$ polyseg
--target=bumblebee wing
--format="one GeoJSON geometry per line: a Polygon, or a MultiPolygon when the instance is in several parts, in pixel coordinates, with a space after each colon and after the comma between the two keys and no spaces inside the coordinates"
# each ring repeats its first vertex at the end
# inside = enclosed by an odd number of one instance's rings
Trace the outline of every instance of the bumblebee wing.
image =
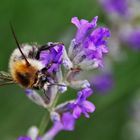
{"type": "Polygon", "coordinates": [[[7,80],[12,81],[13,80],[10,74],[6,72],[2,71],[0,71],[0,81],[7,80]]]}
{"type": "Polygon", "coordinates": [[[4,85],[11,84],[15,83],[12,78],[10,74],[6,72],[2,71],[0,71],[0,86],[4,85]]]}

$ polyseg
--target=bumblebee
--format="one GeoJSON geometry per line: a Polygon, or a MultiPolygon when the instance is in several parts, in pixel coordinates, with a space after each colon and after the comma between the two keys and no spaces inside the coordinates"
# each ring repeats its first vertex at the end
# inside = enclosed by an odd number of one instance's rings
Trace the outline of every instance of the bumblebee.
{"type": "MultiPolygon", "coordinates": [[[[48,51],[53,47],[60,44],[60,45],[63,44],[59,42],[53,43],[49,43],[40,47],[39,47],[36,45],[32,45],[24,44],[20,45],[18,41],[13,28],[11,24],[11,30],[16,43],[17,47],[13,52],[11,55],[9,63],[9,73],[8,73],[1,71],[0,72],[0,86],[10,84],[14,84],[12,83],[18,84],[21,86],[25,88],[38,89],[42,88],[47,81],[49,84],[49,80],[48,79],[52,76],[48,73],[48,69],[52,66],[53,62],[48,65],[47,67],[43,65],[41,61],[39,61],[39,57],[41,52],[45,50],[48,51]]],[[[50,83],[51,86],[51,84],[54,85],[60,85],[56,83],[50,83]]]]}

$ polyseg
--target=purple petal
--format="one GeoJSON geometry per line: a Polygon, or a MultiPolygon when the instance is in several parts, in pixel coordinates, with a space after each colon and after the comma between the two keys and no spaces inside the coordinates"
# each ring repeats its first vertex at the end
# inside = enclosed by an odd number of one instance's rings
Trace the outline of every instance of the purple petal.
{"type": "Polygon", "coordinates": [[[40,60],[43,64],[47,66],[52,60],[52,58],[50,54],[48,54],[50,53],[46,51],[42,51],[40,55],[40,60]]]}
{"type": "Polygon", "coordinates": [[[96,27],[98,19],[98,16],[96,16],[96,18],[95,16],[91,22],[92,23],[94,27],[96,27]]]}
{"type": "Polygon", "coordinates": [[[43,139],[53,139],[60,131],[65,130],[70,131],[74,130],[75,122],[75,120],[73,116],[70,112],[64,112],[66,113],[62,114],[61,120],[57,121],[55,121],[53,127],[48,131],[47,132],[44,136],[43,139]]]}
{"type": "Polygon", "coordinates": [[[59,68],[59,67],[62,63],[63,49],[64,46],[61,44],[57,44],[57,45],[50,49],[45,51],[42,51],[40,54],[39,59],[47,68],[49,65],[50,69],[48,71],[49,73],[56,72],[59,68]],[[51,67],[50,65],[51,63],[51,67]]]}
{"type": "Polygon", "coordinates": [[[62,117],[63,129],[69,131],[70,131],[74,130],[75,122],[75,120],[72,114],[68,112],[66,113],[64,113],[62,117]]]}
{"type": "Polygon", "coordinates": [[[96,29],[91,33],[91,38],[95,43],[97,46],[101,44],[105,44],[106,42],[105,43],[105,38],[109,38],[111,34],[110,33],[110,32],[108,28],[100,27],[96,29]]]}
{"type": "Polygon", "coordinates": [[[71,20],[71,24],[72,22],[78,29],[80,26],[80,22],[78,18],[77,17],[73,17],[71,20]]]}
{"type": "Polygon", "coordinates": [[[78,106],[76,106],[73,111],[73,117],[76,119],[78,119],[80,116],[82,112],[81,108],[78,106]]]}
{"type": "Polygon", "coordinates": [[[97,18],[96,16],[94,20],[91,21],[93,22],[90,23],[86,20],[83,19],[79,21],[80,20],[76,17],[74,17],[73,19],[72,17],[72,22],[75,26],[76,24],[77,29],[78,28],[75,39],[77,44],[82,43],[83,40],[91,29],[92,29],[96,26],[97,18]]]}
{"type": "Polygon", "coordinates": [[[108,52],[108,50],[107,43],[105,39],[109,37],[110,37],[110,31],[106,28],[97,28],[97,29],[93,31],[91,35],[86,39],[84,43],[85,51],[87,58],[91,60],[92,58],[92,60],[94,59],[98,59],[102,60],[103,54],[108,52]]]}
{"type": "Polygon", "coordinates": [[[82,112],[86,118],[89,118],[91,116],[85,111],[82,112]]]}
{"type": "Polygon", "coordinates": [[[88,99],[89,95],[90,97],[93,92],[91,88],[86,88],[82,89],[82,90],[78,92],[78,101],[80,102],[86,100],[87,97],[88,99]]]}
{"type": "Polygon", "coordinates": [[[44,135],[43,140],[45,136],[45,140],[46,138],[47,137],[48,137],[52,139],[61,131],[63,130],[63,126],[61,122],[62,121],[57,121],[53,123],[55,124],[47,131],[48,132],[44,135]]]}
{"type": "Polygon", "coordinates": [[[86,112],[93,113],[94,112],[96,107],[95,106],[92,102],[88,101],[85,101],[81,104],[83,104],[84,108],[86,111],[86,112]]]}

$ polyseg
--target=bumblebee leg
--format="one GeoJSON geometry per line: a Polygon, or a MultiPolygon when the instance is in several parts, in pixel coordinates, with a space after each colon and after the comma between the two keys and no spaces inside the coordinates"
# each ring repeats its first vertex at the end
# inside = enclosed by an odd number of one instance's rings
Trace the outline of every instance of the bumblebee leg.
{"type": "Polygon", "coordinates": [[[44,99],[46,104],[49,104],[50,102],[50,97],[46,94],[46,90],[44,89],[43,88],[44,99]]]}
{"type": "Polygon", "coordinates": [[[42,72],[43,73],[48,75],[49,76],[47,71],[50,69],[53,64],[57,64],[58,63],[53,61],[41,70],[42,72]]]}
{"type": "Polygon", "coordinates": [[[55,43],[50,42],[44,45],[39,48],[37,54],[36,55],[36,59],[39,59],[40,52],[45,50],[49,50],[57,45],[63,45],[63,43],[61,42],[53,42],[55,43]]]}
{"type": "Polygon", "coordinates": [[[44,94],[48,97],[49,101],[48,106],[51,106],[53,102],[56,97],[58,91],[58,87],[55,85],[50,85],[49,87],[49,83],[45,83],[47,84],[44,84],[43,90],[44,88],[44,94]]]}

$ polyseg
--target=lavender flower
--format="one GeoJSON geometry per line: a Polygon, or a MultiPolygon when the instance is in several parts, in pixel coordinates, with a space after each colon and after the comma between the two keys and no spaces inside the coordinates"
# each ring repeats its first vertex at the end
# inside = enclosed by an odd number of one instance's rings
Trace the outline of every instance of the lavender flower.
{"type": "Polygon", "coordinates": [[[99,27],[95,29],[97,22],[98,17],[96,17],[90,22],[84,19],[80,20],[76,17],[73,17],[71,21],[78,29],[75,37],[72,41],[69,50],[68,55],[73,63],[74,65],[74,67],[79,67],[79,68],[87,70],[99,67],[99,66],[103,66],[103,54],[107,53],[108,51],[106,38],[108,38],[110,37],[110,33],[109,29],[103,27],[99,27]]]}
{"type": "Polygon", "coordinates": [[[91,70],[95,68],[103,66],[103,58],[104,54],[108,53],[107,41],[106,39],[110,37],[110,32],[108,28],[100,27],[96,28],[97,22],[98,17],[96,17],[90,22],[84,19],[80,20],[76,17],[73,17],[71,21],[77,28],[77,31],[75,36],[71,43],[68,54],[63,44],[59,43],[49,43],[41,48],[38,58],[39,60],[45,67],[40,70],[38,76],[40,84],[38,86],[39,90],[41,88],[44,92],[45,96],[38,93],[33,89],[26,89],[26,93],[27,97],[37,104],[48,109],[52,122],[53,120],[53,125],[45,134],[40,137],[39,138],[38,129],[33,129],[27,136],[19,137],[18,140],[53,140],[58,133],[63,130],[69,131],[73,131],[75,126],[75,122],[82,114],[89,119],[89,113],[93,113],[95,110],[95,105],[91,102],[86,99],[92,95],[92,89],[90,88],[90,84],[88,80],[77,76],[82,70],[91,70]],[[61,103],[62,104],[55,105],[60,93],[64,93],[67,89],[68,86],[72,88],[80,90],[78,94],[76,99],[66,101],[61,103]],[[51,49],[45,50],[48,45],[51,49]],[[64,67],[63,72],[61,67],[62,63],[64,67]]]}
{"type": "Polygon", "coordinates": [[[72,114],[68,112],[64,113],[63,112],[61,119],[59,121],[55,121],[53,126],[52,127],[42,138],[42,140],[52,140],[60,131],[64,130],[69,131],[73,131],[74,129],[75,124],[75,120],[72,114]]]}
{"type": "Polygon", "coordinates": [[[117,14],[121,16],[126,16],[124,15],[128,14],[128,0],[100,0],[100,2],[103,6],[106,11],[111,14],[112,12],[117,14]]]}
{"type": "Polygon", "coordinates": [[[93,87],[96,91],[101,93],[105,93],[112,89],[113,85],[114,82],[113,77],[112,75],[107,73],[103,73],[103,74],[98,75],[94,77],[92,77],[91,82],[90,82],[93,87]]]}
{"type": "Polygon", "coordinates": [[[87,101],[87,98],[92,94],[92,90],[89,88],[85,88],[78,92],[78,96],[77,98],[73,103],[69,104],[69,108],[71,109],[73,113],[73,117],[76,119],[78,119],[81,115],[82,114],[86,115],[84,116],[88,118],[89,118],[89,114],[87,113],[93,113],[95,111],[95,107],[94,104],[93,104],[89,101],[87,101]]]}
{"type": "Polygon", "coordinates": [[[140,50],[140,28],[138,29],[132,29],[131,31],[127,31],[124,33],[123,33],[122,37],[122,41],[132,48],[137,49],[135,50],[140,50]]]}
{"type": "MultiPolygon", "coordinates": [[[[63,113],[60,120],[54,121],[54,123],[51,129],[49,130],[41,137],[38,136],[38,132],[36,133],[32,132],[34,131],[30,132],[32,130],[29,130],[29,136],[21,136],[16,140],[53,140],[53,139],[60,131],[64,130],[69,131],[73,131],[74,129],[75,124],[75,120],[72,114],[68,112],[64,112],[66,113],[63,113]]],[[[35,128],[30,128],[33,129],[35,128]]]]}
{"type": "Polygon", "coordinates": [[[72,114],[68,112],[64,113],[63,113],[60,121],[58,121],[54,122],[54,128],[56,128],[60,130],[65,130],[70,131],[74,130],[75,120],[72,114]]]}
{"type": "Polygon", "coordinates": [[[47,67],[45,68],[49,68],[48,71],[48,72],[52,73],[50,72],[54,72],[58,71],[59,68],[62,62],[63,49],[64,45],[62,44],[56,44],[56,46],[51,48],[52,49],[50,49],[46,51],[46,50],[41,52],[39,58],[39,60],[47,67]]]}

